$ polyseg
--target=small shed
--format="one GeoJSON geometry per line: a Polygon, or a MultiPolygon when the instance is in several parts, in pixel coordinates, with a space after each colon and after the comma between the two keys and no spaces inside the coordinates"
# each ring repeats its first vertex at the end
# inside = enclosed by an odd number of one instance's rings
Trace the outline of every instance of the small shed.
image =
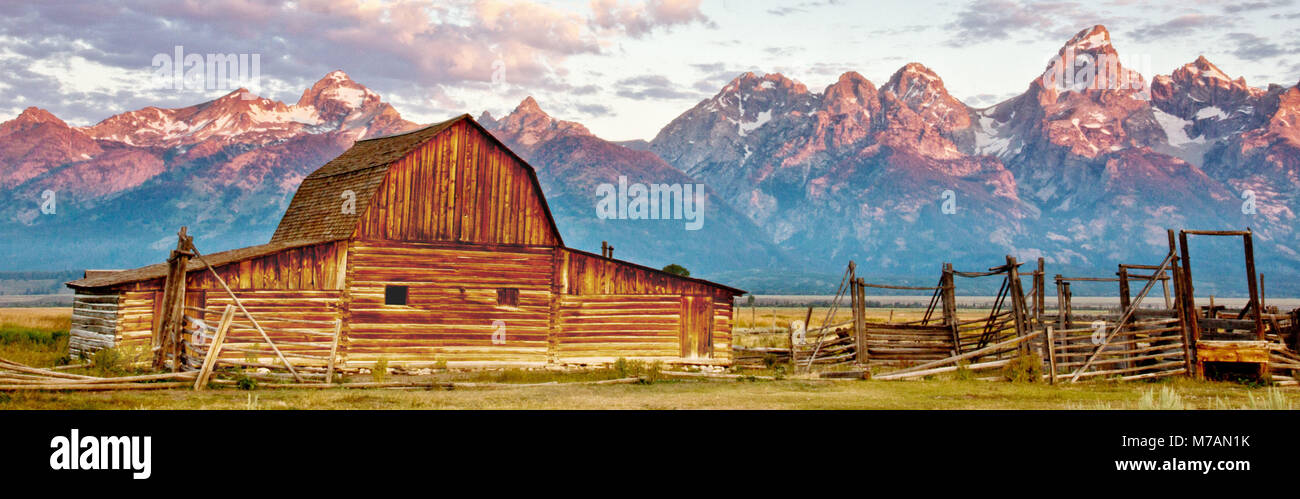
{"type": "MultiPolygon", "coordinates": [[[[361,141],[305,178],[269,243],[184,260],[183,310],[185,322],[215,322],[236,299],[296,364],[324,363],[327,356],[346,367],[368,367],[381,360],[392,366],[512,367],[607,363],[620,358],[699,364],[729,364],[734,297],[744,290],[565,247],[542,192],[534,169],[466,114],[413,132],[361,141]],[[338,329],[338,346],[317,339],[338,329]]],[[[157,347],[170,264],[163,263],[130,270],[87,273],[85,278],[66,284],[75,290],[71,353],[86,354],[105,347],[157,347]]],[[[235,321],[229,337],[255,342],[260,334],[253,323],[235,321]]],[[[233,350],[222,357],[239,358],[233,350]]]]}

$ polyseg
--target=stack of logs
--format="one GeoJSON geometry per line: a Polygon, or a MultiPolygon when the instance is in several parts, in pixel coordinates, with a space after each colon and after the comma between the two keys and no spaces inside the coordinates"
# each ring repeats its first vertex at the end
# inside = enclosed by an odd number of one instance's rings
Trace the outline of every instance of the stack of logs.
{"type": "Polygon", "coordinates": [[[135,376],[113,377],[101,377],[68,373],[64,370],[84,367],[88,365],[72,365],[49,369],[36,368],[12,361],[0,359],[0,391],[35,391],[62,390],[94,391],[111,390],[141,390],[174,388],[192,385],[199,372],[153,374],[135,376]]]}

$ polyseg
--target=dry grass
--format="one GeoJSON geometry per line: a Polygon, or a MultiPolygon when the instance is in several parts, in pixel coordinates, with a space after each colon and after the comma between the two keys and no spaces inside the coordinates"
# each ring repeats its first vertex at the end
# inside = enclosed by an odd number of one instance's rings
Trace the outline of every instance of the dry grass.
{"type": "Polygon", "coordinates": [[[938,379],[906,382],[868,381],[827,382],[796,380],[746,382],[738,381],[670,381],[644,385],[566,385],[478,390],[282,390],[260,389],[252,392],[227,389],[198,392],[175,390],[152,392],[84,393],[26,393],[0,394],[0,410],[7,409],[1142,409],[1144,393],[1165,389],[1177,395],[1187,409],[1251,409],[1264,396],[1280,397],[1294,406],[1300,397],[1296,390],[1282,390],[1269,394],[1266,390],[1225,383],[1196,382],[1182,379],[1159,383],[1053,385],[938,379]]]}
{"type": "Polygon", "coordinates": [[[0,308],[0,357],[24,364],[36,366],[51,366],[66,361],[68,334],[71,318],[71,308],[0,308]]]}
{"type": "Polygon", "coordinates": [[[70,328],[71,316],[71,308],[60,307],[56,308],[0,308],[0,328],[25,328],[47,330],[61,330],[65,331],[70,328]]]}
{"type": "MultiPolygon", "coordinates": [[[[1159,393],[1162,401],[1177,400],[1179,408],[1198,409],[1288,408],[1300,406],[1300,390],[1266,390],[1228,383],[1200,382],[1179,378],[1157,383],[1092,383],[1050,386],[1042,383],[1011,383],[958,379],[956,374],[922,381],[814,381],[791,379],[772,381],[664,381],[643,385],[562,385],[538,387],[513,387],[485,390],[351,390],[260,389],[251,392],[227,388],[200,392],[177,390],[142,392],[0,392],[0,410],[15,409],[1136,409],[1172,406],[1154,403],[1153,394],[1159,393]]],[[[529,383],[584,381],[620,377],[625,374],[612,369],[586,372],[500,371],[438,374],[439,380],[529,383]]],[[[34,331],[50,337],[67,330],[70,312],[65,309],[0,309],[0,331],[34,331]]],[[[60,363],[66,349],[66,334],[58,341],[0,341],[0,356],[40,367],[60,363]]],[[[801,320],[807,309],[780,307],[759,312],[776,312],[778,327],[789,327],[790,320],[801,320]]],[[[895,309],[895,321],[916,320],[924,310],[895,309]]],[[[738,334],[737,342],[771,337],[785,339],[785,334],[738,334]]],[[[889,309],[869,309],[871,320],[887,320],[889,309]]],[[[748,327],[748,309],[736,315],[740,327],[748,327]]]]}
{"type": "MultiPolygon", "coordinates": [[[[735,336],[733,341],[736,346],[785,348],[789,346],[789,331],[792,324],[797,321],[804,321],[808,314],[808,307],[737,307],[734,317],[735,336]]],[[[884,323],[891,322],[909,322],[923,319],[925,315],[925,308],[866,308],[866,322],[884,323]]],[[[838,308],[835,314],[827,321],[829,307],[814,307],[810,328],[819,327],[825,323],[836,324],[847,322],[853,317],[850,309],[843,307],[838,308]]],[[[958,310],[958,319],[967,320],[987,316],[990,310],[970,309],[958,310]]],[[[941,320],[941,312],[935,310],[931,319],[941,320]]]]}

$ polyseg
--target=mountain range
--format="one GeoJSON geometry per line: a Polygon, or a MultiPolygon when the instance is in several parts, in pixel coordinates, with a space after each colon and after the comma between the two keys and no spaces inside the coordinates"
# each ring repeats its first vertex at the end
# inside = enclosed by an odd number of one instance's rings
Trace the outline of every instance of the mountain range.
{"type": "MultiPolygon", "coordinates": [[[[1295,220],[1300,190],[1300,87],[1252,87],[1201,57],[1149,82],[1119,64],[1106,69],[1140,85],[1056,85],[1044,74],[1025,75],[1026,91],[986,109],[968,106],[948,92],[940,75],[918,62],[905,65],[879,85],[852,71],[819,92],[779,74],[742,74],[670,122],[650,141],[608,142],[579,124],[552,118],[531,96],[502,118],[485,113],[477,120],[535,167],[566,244],[590,250],[609,240],[619,257],[654,266],[680,263],[697,274],[763,293],[828,293],[847,260],[857,260],[863,274],[898,283],[931,285],[943,260],[974,271],[998,264],[1005,254],[1046,259],[1053,273],[1105,276],[1119,263],[1158,263],[1166,248],[1165,228],[1253,228],[1260,269],[1271,275],[1269,292],[1299,292],[1300,258],[1295,220]],[[615,220],[598,218],[599,186],[623,183],[704,185],[703,229],[686,231],[681,220],[615,220]]],[[[301,179],[360,139],[417,129],[375,93],[335,70],[311,87],[292,105],[256,97],[243,88],[212,101],[180,109],[147,108],[116,115],[88,127],[72,127],[43,109],[31,108],[0,126],[0,232],[6,270],[120,268],[162,261],[179,225],[188,225],[199,247],[209,252],[266,242],[301,179]],[[52,192],[54,213],[41,210],[52,192]]],[[[1197,241],[1197,289],[1230,294],[1243,291],[1239,244],[1197,241]],[[1222,275],[1225,282],[1200,282],[1222,275]]],[[[1065,43],[1056,56],[1097,62],[1119,59],[1106,28],[1094,25],[1065,43]]]]}

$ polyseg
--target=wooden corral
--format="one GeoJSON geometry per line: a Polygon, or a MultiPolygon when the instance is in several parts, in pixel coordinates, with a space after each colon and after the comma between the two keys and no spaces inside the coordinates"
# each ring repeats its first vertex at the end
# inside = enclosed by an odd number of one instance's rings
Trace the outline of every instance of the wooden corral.
{"type": "Polygon", "coordinates": [[[600,256],[564,246],[533,169],[466,114],[448,121],[402,135],[363,140],[304,179],[269,244],[203,255],[182,230],[169,262],[125,271],[88,273],[84,279],[67,283],[75,292],[71,353],[84,355],[103,347],[151,346],[157,364],[194,365],[202,343],[230,304],[237,310],[220,354],[222,361],[248,364],[362,368],[384,362],[393,367],[540,367],[548,365],[606,363],[622,358],[693,364],[728,364],[730,357],[731,303],[742,290],[614,259],[611,250],[600,256]]]}
{"type": "MultiPolygon", "coordinates": [[[[845,300],[854,312],[851,321],[791,332],[790,348],[741,348],[735,352],[743,364],[787,362],[804,371],[820,370],[823,376],[859,376],[881,379],[908,379],[960,369],[995,369],[1032,353],[1041,364],[1046,382],[1092,379],[1137,380],[1182,375],[1205,377],[1213,367],[1235,376],[1245,374],[1262,378],[1268,373],[1275,384],[1296,385],[1300,367],[1296,346],[1300,339],[1300,309],[1286,314],[1265,306],[1256,281],[1250,231],[1182,231],[1180,240],[1168,230],[1169,251],[1158,264],[1121,264],[1113,277],[1055,277],[1057,301],[1054,311],[1046,309],[1044,260],[1039,258],[1037,269],[1027,272],[1032,284],[1026,294],[1018,261],[1009,256],[1006,264],[982,272],[960,272],[945,263],[937,286],[927,287],[868,284],[856,276],[856,268],[851,261],[827,315],[828,320],[845,300]],[[1195,305],[1186,240],[1187,235],[1242,236],[1251,301],[1241,310],[1195,305]],[[922,319],[904,323],[867,323],[863,318],[863,288],[932,291],[932,298],[922,319]],[[958,321],[955,294],[957,278],[976,278],[1002,275],[1003,282],[987,317],[958,321]],[[1120,305],[1117,311],[1081,313],[1073,308],[1071,282],[1116,282],[1120,305]],[[1152,297],[1158,284],[1162,297],[1152,297]]],[[[812,308],[803,324],[812,324],[812,308]]]]}

